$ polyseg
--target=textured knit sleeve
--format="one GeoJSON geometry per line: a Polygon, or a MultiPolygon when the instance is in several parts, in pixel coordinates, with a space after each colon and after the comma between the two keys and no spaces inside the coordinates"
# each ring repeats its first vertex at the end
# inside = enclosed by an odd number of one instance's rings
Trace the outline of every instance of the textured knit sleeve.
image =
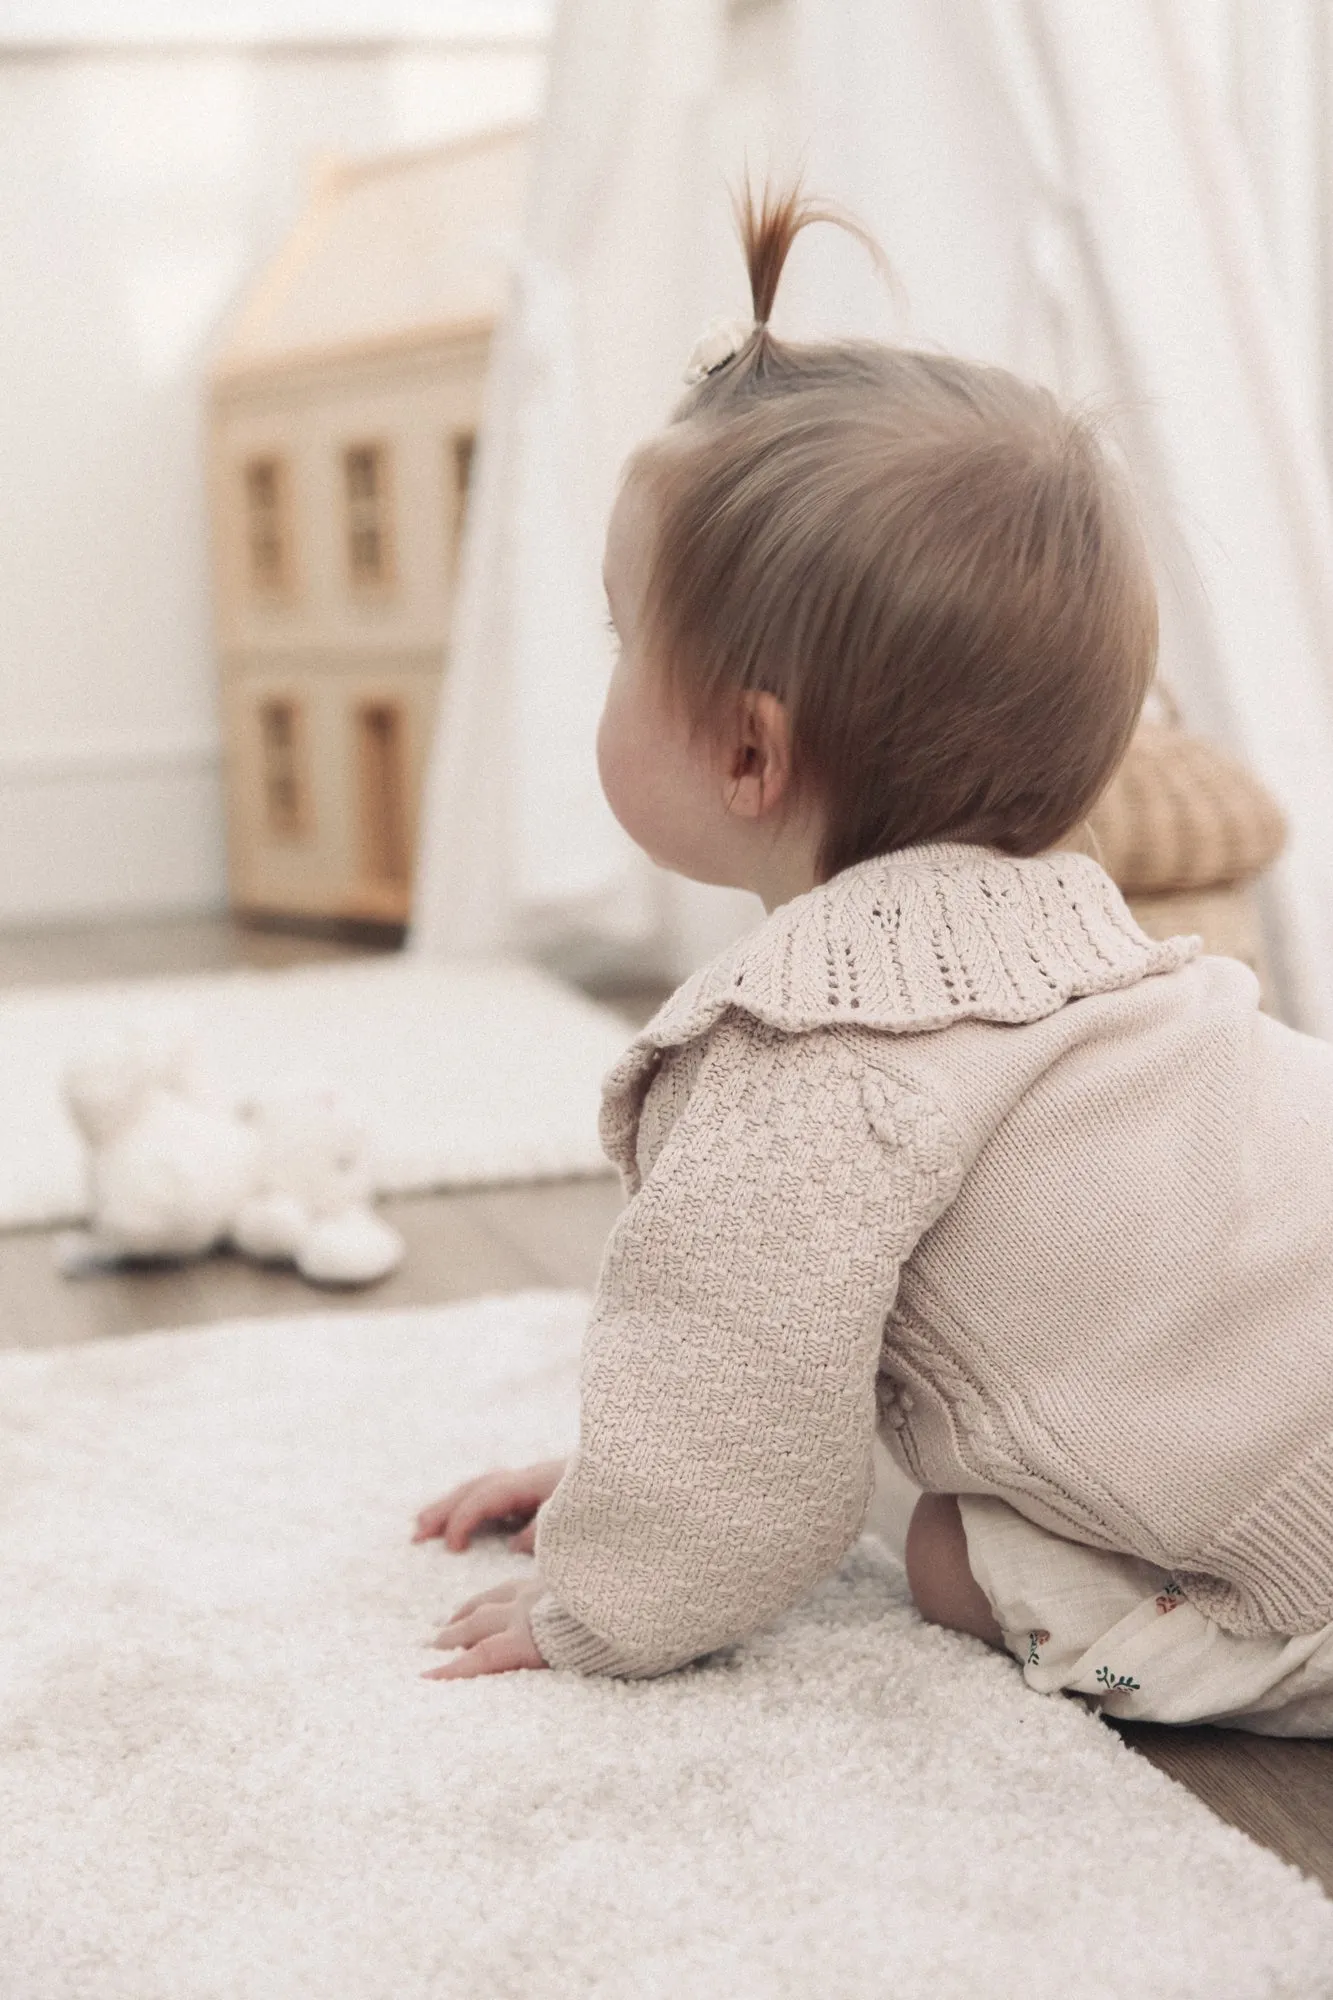
{"type": "Polygon", "coordinates": [[[957,1187],[957,1149],[937,1107],[866,1069],[852,1034],[778,1034],[746,1016],[730,1016],[713,1031],[689,1099],[609,1242],[584,1351],[579,1448],[538,1520],[535,1558],[547,1591],[531,1614],[536,1645],[551,1666],[637,1677],[659,1674],[759,1629],[836,1566],[861,1529],[872,1488],[877,1374],[884,1320],[895,1298],[899,1265],[957,1187]]]}

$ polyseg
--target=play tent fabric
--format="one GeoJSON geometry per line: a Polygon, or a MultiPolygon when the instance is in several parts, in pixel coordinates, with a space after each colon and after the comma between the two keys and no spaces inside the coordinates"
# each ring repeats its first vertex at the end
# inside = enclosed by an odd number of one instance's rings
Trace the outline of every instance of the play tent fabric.
{"type": "MultiPolygon", "coordinates": [[[[602,535],[623,454],[667,414],[691,340],[710,315],[744,309],[739,259],[728,241],[727,180],[805,157],[811,186],[853,205],[884,241],[908,308],[899,312],[856,248],[823,231],[798,246],[778,313],[786,331],[867,333],[956,350],[1042,376],[1064,394],[1109,396],[1154,537],[1162,585],[1165,668],[1189,719],[1248,758],[1288,812],[1294,837],[1269,893],[1284,1010],[1303,1027],[1333,1032],[1333,544],[1309,350],[1289,338],[1313,282],[1286,258],[1262,150],[1237,124],[1225,95],[1244,65],[1217,45],[1220,25],[1143,0],[1096,11],[987,0],[945,13],[928,0],[783,0],[726,10],[715,0],[569,0],[560,10],[536,187],[507,336],[497,357],[449,691],[442,710],[423,843],[413,943],[428,956],[540,945],[681,974],[758,915],[753,901],[667,882],[631,852],[597,795],[592,739],[609,657],[596,575],[602,535]]],[[[1248,77],[1258,40],[1283,31],[1246,0],[1248,77]]],[[[1287,180],[1313,176],[1317,147],[1287,180]]]]}
{"type": "Polygon", "coordinates": [[[726,189],[710,168],[722,25],[717,0],[626,0],[612,7],[575,0],[557,13],[546,116],[538,135],[526,240],[515,260],[509,321],[496,345],[465,547],[453,652],[428,788],[411,943],[429,956],[552,947],[575,969],[608,958],[669,976],[723,943],[760,913],[755,899],[684,889],[647,867],[617,827],[600,795],[592,746],[612,651],[600,578],[602,539],[624,453],[662,422],[702,319],[744,301],[733,257],[729,295],[714,299],[709,262],[726,263],[726,189]]]}

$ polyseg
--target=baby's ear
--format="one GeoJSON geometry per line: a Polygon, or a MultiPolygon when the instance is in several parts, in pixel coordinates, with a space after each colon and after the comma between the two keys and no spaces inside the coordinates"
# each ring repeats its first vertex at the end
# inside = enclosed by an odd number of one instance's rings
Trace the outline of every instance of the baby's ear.
{"type": "Polygon", "coordinates": [[[743,691],[738,698],[728,736],[723,792],[726,809],[737,817],[758,820],[777,810],[785,802],[790,786],[792,763],[791,724],[786,704],[770,692],[752,689],[743,691]]]}

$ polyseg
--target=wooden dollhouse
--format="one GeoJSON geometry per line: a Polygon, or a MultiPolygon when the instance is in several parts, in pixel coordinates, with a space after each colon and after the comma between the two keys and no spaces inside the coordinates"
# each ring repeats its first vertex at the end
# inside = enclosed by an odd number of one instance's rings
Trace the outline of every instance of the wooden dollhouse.
{"type": "Polygon", "coordinates": [[[211,375],[209,459],[232,905],[245,914],[404,923],[408,916],[419,795],[441,675],[445,671],[453,580],[491,336],[509,284],[506,246],[520,231],[529,135],[512,128],[412,154],[325,165],[317,173],[304,216],[243,303],[211,375]]]}

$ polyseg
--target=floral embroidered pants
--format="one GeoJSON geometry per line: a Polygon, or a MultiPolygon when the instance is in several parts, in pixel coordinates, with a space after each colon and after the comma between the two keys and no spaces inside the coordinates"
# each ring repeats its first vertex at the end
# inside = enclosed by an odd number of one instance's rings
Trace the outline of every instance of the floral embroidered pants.
{"type": "Polygon", "coordinates": [[[1169,1574],[1131,1556],[1104,1552],[1065,1540],[1029,1521],[995,1497],[962,1496],[959,1502],[972,1570],[1029,1685],[1041,1693],[1065,1691],[1087,1695],[1117,1717],[1172,1723],[1206,1722],[1271,1735],[1333,1736],[1333,1625],[1309,1636],[1244,1638],[1224,1631],[1189,1602],[1169,1574]]]}

